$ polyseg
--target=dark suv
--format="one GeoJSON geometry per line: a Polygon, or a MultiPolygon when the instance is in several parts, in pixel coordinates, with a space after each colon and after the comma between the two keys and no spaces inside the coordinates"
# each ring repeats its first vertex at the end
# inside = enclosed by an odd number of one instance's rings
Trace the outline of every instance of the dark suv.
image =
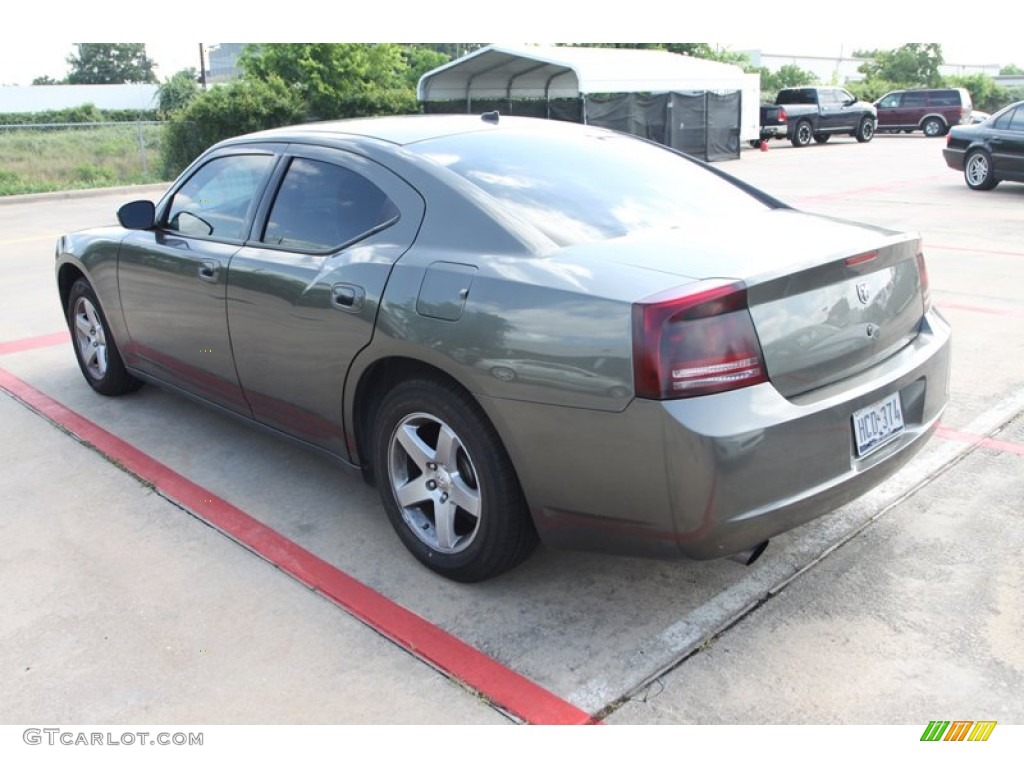
{"type": "Polygon", "coordinates": [[[972,110],[972,102],[969,92],[963,88],[944,88],[940,89],[919,89],[892,91],[875,102],[878,120],[877,129],[882,132],[891,132],[921,130],[928,136],[944,136],[951,126],[969,123],[972,110]]]}

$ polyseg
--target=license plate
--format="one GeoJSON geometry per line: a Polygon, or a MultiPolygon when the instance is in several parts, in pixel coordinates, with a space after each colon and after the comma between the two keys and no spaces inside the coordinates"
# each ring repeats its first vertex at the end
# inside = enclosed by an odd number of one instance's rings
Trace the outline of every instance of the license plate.
{"type": "Polygon", "coordinates": [[[904,431],[904,422],[899,395],[896,393],[854,413],[852,418],[857,457],[862,457],[877,449],[904,431]]]}

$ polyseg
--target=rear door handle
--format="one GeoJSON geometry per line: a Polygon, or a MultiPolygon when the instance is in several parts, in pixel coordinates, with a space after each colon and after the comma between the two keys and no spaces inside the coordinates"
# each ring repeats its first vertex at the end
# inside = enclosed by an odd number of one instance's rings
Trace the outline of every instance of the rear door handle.
{"type": "Polygon", "coordinates": [[[354,284],[342,283],[332,285],[331,303],[334,308],[344,311],[354,313],[360,312],[362,308],[365,296],[365,292],[363,288],[354,284]]]}

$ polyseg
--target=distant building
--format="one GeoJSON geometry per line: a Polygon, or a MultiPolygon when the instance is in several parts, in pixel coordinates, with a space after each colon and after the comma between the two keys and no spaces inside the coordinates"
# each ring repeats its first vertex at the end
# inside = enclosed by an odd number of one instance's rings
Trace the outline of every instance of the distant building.
{"type": "Polygon", "coordinates": [[[27,86],[0,86],[0,113],[30,113],[78,107],[85,104],[92,104],[101,110],[136,110],[143,111],[156,109],[158,104],[157,95],[159,86],[155,84],[104,84],[100,85],[49,85],[27,86]]]}
{"type": "Polygon", "coordinates": [[[213,44],[204,44],[204,50],[206,66],[206,84],[226,83],[239,78],[242,74],[237,62],[243,49],[248,43],[217,43],[213,44]]]}
{"type": "MultiPolygon", "coordinates": [[[[794,54],[765,53],[759,50],[750,50],[740,52],[747,56],[755,67],[763,67],[775,72],[785,65],[794,65],[817,76],[820,82],[837,85],[864,80],[865,76],[859,71],[859,67],[871,59],[845,56],[840,49],[837,56],[809,56],[794,54]]],[[[1001,66],[997,64],[956,64],[948,63],[939,66],[939,73],[944,76],[960,76],[973,74],[998,75],[1001,66]]]]}

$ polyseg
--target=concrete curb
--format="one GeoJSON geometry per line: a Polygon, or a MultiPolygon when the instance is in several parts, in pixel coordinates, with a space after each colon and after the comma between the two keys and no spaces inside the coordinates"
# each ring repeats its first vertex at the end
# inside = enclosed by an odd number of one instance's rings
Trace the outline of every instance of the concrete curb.
{"type": "Polygon", "coordinates": [[[108,194],[144,193],[164,190],[170,186],[171,181],[151,184],[96,188],[77,190],[70,190],[7,196],[0,196],[0,205],[11,205],[52,200],[96,197],[108,194]]]}

